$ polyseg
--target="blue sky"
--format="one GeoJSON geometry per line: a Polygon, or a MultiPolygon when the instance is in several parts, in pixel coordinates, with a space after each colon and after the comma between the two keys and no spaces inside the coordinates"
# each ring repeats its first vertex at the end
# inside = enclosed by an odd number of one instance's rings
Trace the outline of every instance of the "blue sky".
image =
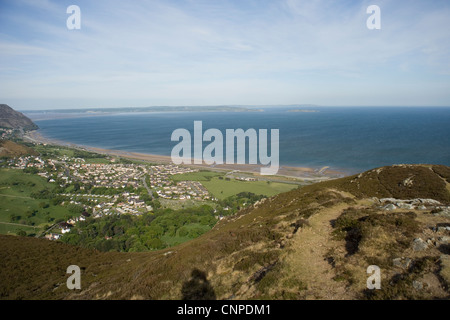
{"type": "Polygon", "coordinates": [[[250,105],[309,104],[345,106],[418,106],[450,106],[450,1],[378,0],[363,1],[301,0],[209,0],[97,1],[0,0],[0,102],[17,109],[84,108],[103,107],[140,107],[156,105],[250,105]],[[66,8],[73,3],[81,8],[81,30],[68,30],[66,8]],[[381,30],[368,30],[366,8],[373,3],[381,8],[381,30]]]}

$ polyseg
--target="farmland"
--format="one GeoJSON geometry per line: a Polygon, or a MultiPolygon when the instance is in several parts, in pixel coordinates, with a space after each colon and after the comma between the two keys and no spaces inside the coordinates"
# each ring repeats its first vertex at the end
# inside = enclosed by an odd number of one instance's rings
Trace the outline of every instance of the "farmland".
{"type": "Polygon", "coordinates": [[[40,230],[47,224],[51,224],[55,221],[64,219],[70,214],[66,207],[53,205],[49,199],[34,199],[31,194],[39,190],[47,189],[51,190],[54,186],[39,176],[33,174],[25,173],[21,170],[13,169],[0,169],[0,233],[16,233],[20,230],[24,230],[28,233],[40,230]]]}
{"type": "Polygon", "coordinates": [[[202,171],[173,176],[172,179],[176,181],[187,180],[196,181],[200,181],[207,190],[215,197],[221,200],[234,195],[244,192],[249,192],[266,196],[273,196],[277,194],[295,189],[298,185],[268,181],[241,181],[226,177],[223,173],[210,171],[202,171]]]}

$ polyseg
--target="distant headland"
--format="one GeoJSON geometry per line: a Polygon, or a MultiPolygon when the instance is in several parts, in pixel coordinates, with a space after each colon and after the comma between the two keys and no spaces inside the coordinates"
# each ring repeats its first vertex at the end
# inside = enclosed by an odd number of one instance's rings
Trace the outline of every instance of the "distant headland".
{"type": "Polygon", "coordinates": [[[28,130],[35,130],[39,127],[31,120],[29,118],[5,104],[0,104],[0,128],[9,129],[13,130],[14,129],[19,129],[27,131],[28,130]]]}

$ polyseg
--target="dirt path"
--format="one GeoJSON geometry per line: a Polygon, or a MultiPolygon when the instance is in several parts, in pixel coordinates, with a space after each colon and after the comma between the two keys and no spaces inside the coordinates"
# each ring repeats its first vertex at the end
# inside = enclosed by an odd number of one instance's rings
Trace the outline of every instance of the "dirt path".
{"type": "Polygon", "coordinates": [[[286,261],[289,266],[289,270],[304,283],[308,284],[304,293],[306,299],[325,299],[329,300],[342,299],[351,299],[350,294],[346,292],[345,283],[333,280],[335,273],[331,265],[324,259],[327,253],[331,248],[342,249],[344,244],[330,239],[332,230],[331,221],[339,217],[340,213],[349,206],[345,204],[340,205],[322,210],[308,219],[311,226],[299,229],[293,240],[292,249],[295,251],[287,257],[286,261]]]}
{"type": "Polygon", "coordinates": [[[29,197],[22,196],[8,195],[4,194],[0,194],[0,196],[7,197],[15,198],[26,199],[32,199],[33,201],[33,198],[29,197]]]}
{"type": "Polygon", "coordinates": [[[34,226],[26,225],[22,224],[12,223],[4,222],[0,222],[0,224],[10,225],[24,227],[32,228],[36,229],[38,227],[34,226]]]}

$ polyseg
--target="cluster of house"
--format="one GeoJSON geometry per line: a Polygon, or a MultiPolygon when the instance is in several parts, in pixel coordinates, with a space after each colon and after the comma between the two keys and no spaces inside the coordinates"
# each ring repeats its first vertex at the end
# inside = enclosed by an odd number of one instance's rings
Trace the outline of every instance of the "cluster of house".
{"type": "Polygon", "coordinates": [[[91,184],[96,187],[121,188],[128,186],[138,187],[141,184],[139,183],[147,172],[147,166],[130,164],[100,164],[78,163],[73,163],[68,166],[69,169],[73,178],[84,184],[91,184]]]}
{"type": "MultiPolygon", "coordinates": [[[[70,184],[76,181],[85,184],[90,184],[95,187],[101,186],[111,188],[122,188],[130,185],[137,188],[141,179],[147,172],[147,166],[130,164],[95,164],[85,163],[85,160],[81,158],[73,158],[64,156],[53,159],[44,160],[38,156],[28,156],[24,157],[19,157],[11,160],[10,166],[18,169],[22,169],[34,167],[38,169],[43,169],[46,165],[48,169],[37,174],[45,178],[50,182],[56,182],[55,179],[60,179],[65,184],[70,184]],[[61,170],[55,175],[57,163],[63,166],[63,170],[61,170]]],[[[85,189],[82,185],[81,189],[85,189]]]]}
{"type": "Polygon", "coordinates": [[[175,199],[184,200],[188,199],[201,200],[205,200],[210,199],[209,193],[205,187],[198,181],[181,181],[176,183],[176,185],[166,186],[161,189],[157,191],[158,195],[162,198],[169,199],[175,199]]]}
{"type": "Polygon", "coordinates": [[[163,165],[150,166],[149,177],[150,185],[149,185],[152,189],[157,188],[162,188],[168,185],[172,184],[172,180],[170,178],[172,175],[188,173],[199,171],[189,168],[183,167],[179,167],[176,165],[168,164],[163,165]]]}
{"type": "Polygon", "coordinates": [[[169,178],[173,175],[189,173],[198,171],[198,170],[189,168],[181,167],[174,165],[159,165],[157,166],[152,166],[149,175],[150,188],[158,190],[156,191],[158,196],[165,199],[181,200],[192,199],[199,200],[206,199],[210,199],[210,196],[208,192],[200,182],[194,181],[182,181],[175,183],[169,178]]]}
{"type": "Polygon", "coordinates": [[[61,234],[55,233],[49,233],[44,236],[44,238],[45,238],[49,240],[59,240],[62,236],[61,234]]]}
{"type": "Polygon", "coordinates": [[[12,159],[9,160],[10,164],[11,167],[19,169],[22,169],[34,167],[38,169],[40,169],[44,168],[45,164],[45,160],[44,160],[38,156],[21,156],[23,157],[19,157],[12,159]]]}
{"type": "Polygon", "coordinates": [[[76,193],[62,193],[58,195],[67,197],[70,204],[85,205],[87,199],[88,204],[92,205],[92,209],[94,214],[94,218],[98,218],[105,215],[116,214],[130,214],[139,215],[145,212],[151,211],[154,209],[145,203],[145,201],[140,199],[140,196],[129,192],[122,192],[124,193],[113,195],[78,194],[76,193]],[[124,199],[121,202],[117,202],[120,196],[124,199]],[[79,198],[83,198],[85,201],[81,202],[79,198]]]}
{"type": "MultiPolygon", "coordinates": [[[[139,199],[139,196],[132,193],[125,192],[121,195],[125,198],[122,202],[115,204],[115,201],[120,195],[111,196],[107,195],[90,195],[68,194],[59,194],[61,195],[75,198],[81,196],[97,197],[99,198],[94,200],[105,200],[92,208],[93,218],[99,218],[106,215],[117,214],[133,214],[138,215],[143,213],[143,211],[150,211],[154,208],[147,206],[144,201],[139,199]]],[[[45,238],[52,240],[56,240],[60,239],[62,235],[69,232],[73,226],[80,221],[84,221],[91,215],[85,211],[78,217],[70,219],[64,222],[59,223],[57,226],[61,233],[49,233],[45,235],[45,238]]],[[[78,204],[82,204],[74,200],[70,200],[70,203],[78,204]]]]}
{"type": "Polygon", "coordinates": [[[67,220],[69,221],[59,223],[57,226],[60,229],[61,233],[49,233],[44,236],[46,239],[51,240],[57,240],[61,238],[63,234],[70,232],[71,228],[78,222],[87,220],[85,219],[91,215],[85,211],[78,217],[74,218],[67,220]]]}
{"type": "Polygon", "coordinates": [[[252,177],[241,177],[237,176],[239,177],[235,177],[235,180],[244,181],[257,181],[257,179],[252,177]]]}
{"type": "Polygon", "coordinates": [[[13,129],[0,128],[1,132],[0,138],[2,139],[6,139],[9,138],[12,134],[13,133],[13,129]]]}
{"type": "MultiPolygon", "coordinates": [[[[109,215],[114,213],[123,214],[128,214],[139,215],[145,212],[148,212],[153,210],[152,206],[146,204],[144,200],[141,200],[139,195],[131,192],[123,192],[122,196],[124,200],[114,205],[112,201],[100,203],[93,208],[94,216],[96,218],[100,217],[103,215],[109,215]]],[[[115,196],[114,200],[117,200],[118,196],[115,196]]]]}
{"type": "Polygon", "coordinates": [[[62,205],[69,204],[74,204],[83,206],[87,205],[88,206],[95,206],[99,204],[99,203],[103,205],[105,203],[111,203],[111,207],[119,195],[111,196],[113,195],[104,195],[88,194],[66,193],[61,193],[57,195],[64,197],[68,199],[68,201],[62,201],[61,203],[62,205]]]}
{"type": "MultiPolygon", "coordinates": [[[[155,192],[162,198],[169,199],[185,200],[189,199],[202,200],[211,199],[207,189],[198,181],[184,181],[174,182],[170,177],[174,175],[195,172],[199,170],[169,164],[155,165],[151,166],[136,164],[119,164],[115,163],[101,164],[86,163],[84,159],[64,156],[45,160],[38,156],[28,156],[14,159],[10,166],[21,170],[32,166],[40,170],[37,174],[45,178],[50,182],[58,182],[63,188],[78,182],[80,192],[62,193],[58,195],[68,198],[63,204],[76,204],[92,209],[93,217],[96,218],[112,214],[130,214],[137,215],[154,210],[148,205],[139,196],[131,192],[122,192],[118,189],[115,195],[96,195],[83,192],[87,184],[92,186],[119,189],[131,186],[135,188],[145,186],[150,193],[155,192]],[[149,184],[144,183],[147,176],[149,184]]],[[[69,220],[59,225],[61,233],[49,233],[45,237],[52,240],[58,239],[79,221],[83,221],[86,217],[82,215],[77,218],[69,220]]]]}

